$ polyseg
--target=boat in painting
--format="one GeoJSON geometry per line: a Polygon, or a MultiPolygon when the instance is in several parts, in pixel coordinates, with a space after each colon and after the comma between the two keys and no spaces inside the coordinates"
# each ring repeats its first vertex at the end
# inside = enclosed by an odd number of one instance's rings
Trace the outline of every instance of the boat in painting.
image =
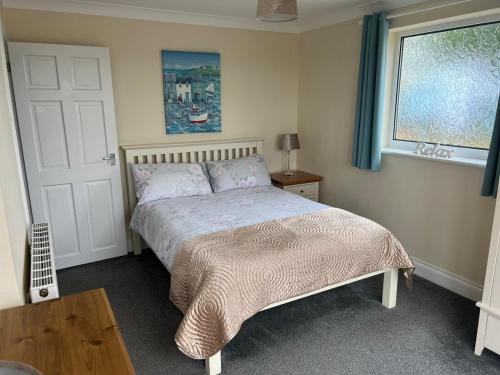
{"type": "Polygon", "coordinates": [[[208,86],[206,88],[206,96],[209,98],[213,98],[214,96],[215,90],[215,86],[213,82],[210,82],[208,86]]]}
{"type": "Polygon", "coordinates": [[[208,119],[208,111],[203,109],[202,109],[195,104],[194,104],[191,109],[190,113],[189,114],[189,121],[193,124],[203,124],[207,123],[208,119]]]}

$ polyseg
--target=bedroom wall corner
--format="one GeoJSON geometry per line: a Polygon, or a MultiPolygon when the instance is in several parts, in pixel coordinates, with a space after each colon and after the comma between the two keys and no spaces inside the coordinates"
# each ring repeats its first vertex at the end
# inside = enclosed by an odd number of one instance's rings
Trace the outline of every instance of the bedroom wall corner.
{"type": "Polygon", "coordinates": [[[320,190],[320,198],[323,202],[363,215],[380,223],[392,231],[401,241],[411,256],[470,282],[474,285],[482,285],[485,273],[494,208],[494,200],[480,196],[483,172],[481,168],[395,156],[383,155],[381,172],[376,173],[351,167],[351,157],[362,25],[357,19],[347,22],[300,34],[299,131],[303,147],[298,156],[298,167],[324,176],[320,190]]]}

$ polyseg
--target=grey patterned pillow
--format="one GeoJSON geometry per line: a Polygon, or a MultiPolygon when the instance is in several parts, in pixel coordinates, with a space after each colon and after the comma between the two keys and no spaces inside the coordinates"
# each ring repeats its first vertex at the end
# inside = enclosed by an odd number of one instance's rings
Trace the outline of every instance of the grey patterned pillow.
{"type": "Polygon", "coordinates": [[[164,163],[160,164],[131,164],[130,167],[133,175],[137,197],[139,201],[138,206],[148,202],[161,199],[190,196],[199,195],[211,194],[212,192],[208,179],[202,168],[202,165],[197,163],[190,164],[184,163],[164,163]]]}
{"type": "Polygon", "coordinates": [[[205,161],[211,184],[214,192],[220,192],[242,188],[262,186],[270,186],[271,182],[265,161],[262,156],[258,155],[244,158],[224,161],[205,161]]]}

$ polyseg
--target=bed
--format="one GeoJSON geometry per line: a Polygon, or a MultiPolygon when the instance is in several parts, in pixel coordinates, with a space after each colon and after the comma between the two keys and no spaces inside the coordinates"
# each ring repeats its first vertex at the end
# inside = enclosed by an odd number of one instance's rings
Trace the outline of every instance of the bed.
{"type": "MultiPolygon", "coordinates": [[[[398,268],[405,268],[406,276],[410,276],[413,265],[397,240],[384,227],[343,210],[334,209],[272,186],[254,187],[204,195],[157,200],[138,206],[132,175],[127,167],[128,195],[131,212],[132,246],[135,254],[140,254],[142,247],[141,237],[172,275],[170,298],[185,315],[175,339],[180,351],[193,358],[205,359],[207,373],[213,375],[221,373],[221,348],[237,333],[242,323],[257,312],[379,274],[384,274],[382,304],[388,308],[394,307],[396,303],[398,268]],[[350,257],[328,257],[316,243],[330,243],[335,242],[341,238],[340,254],[349,252],[349,242],[362,243],[362,249],[350,257]],[[296,257],[301,259],[305,256],[318,258],[312,270],[304,269],[296,257]],[[379,236],[379,258],[371,260],[372,245],[379,236]],[[283,287],[269,287],[269,294],[266,285],[282,283],[283,287]]],[[[241,139],[227,141],[124,146],[126,164],[185,163],[236,159],[262,153],[262,139],[241,139]]]]}

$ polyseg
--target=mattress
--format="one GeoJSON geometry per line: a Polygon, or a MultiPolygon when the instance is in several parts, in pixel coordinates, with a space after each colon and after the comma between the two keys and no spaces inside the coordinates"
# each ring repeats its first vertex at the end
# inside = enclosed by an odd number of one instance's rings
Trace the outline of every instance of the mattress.
{"type": "Polygon", "coordinates": [[[201,235],[248,226],[277,219],[282,219],[314,212],[326,209],[328,206],[312,201],[297,195],[272,186],[234,190],[199,196],[164,199],[144,204],[135,208],[130,225],[132,229],[142,237],[168,270],[172,271],[175,256],[184,241],[201,235]]]}

